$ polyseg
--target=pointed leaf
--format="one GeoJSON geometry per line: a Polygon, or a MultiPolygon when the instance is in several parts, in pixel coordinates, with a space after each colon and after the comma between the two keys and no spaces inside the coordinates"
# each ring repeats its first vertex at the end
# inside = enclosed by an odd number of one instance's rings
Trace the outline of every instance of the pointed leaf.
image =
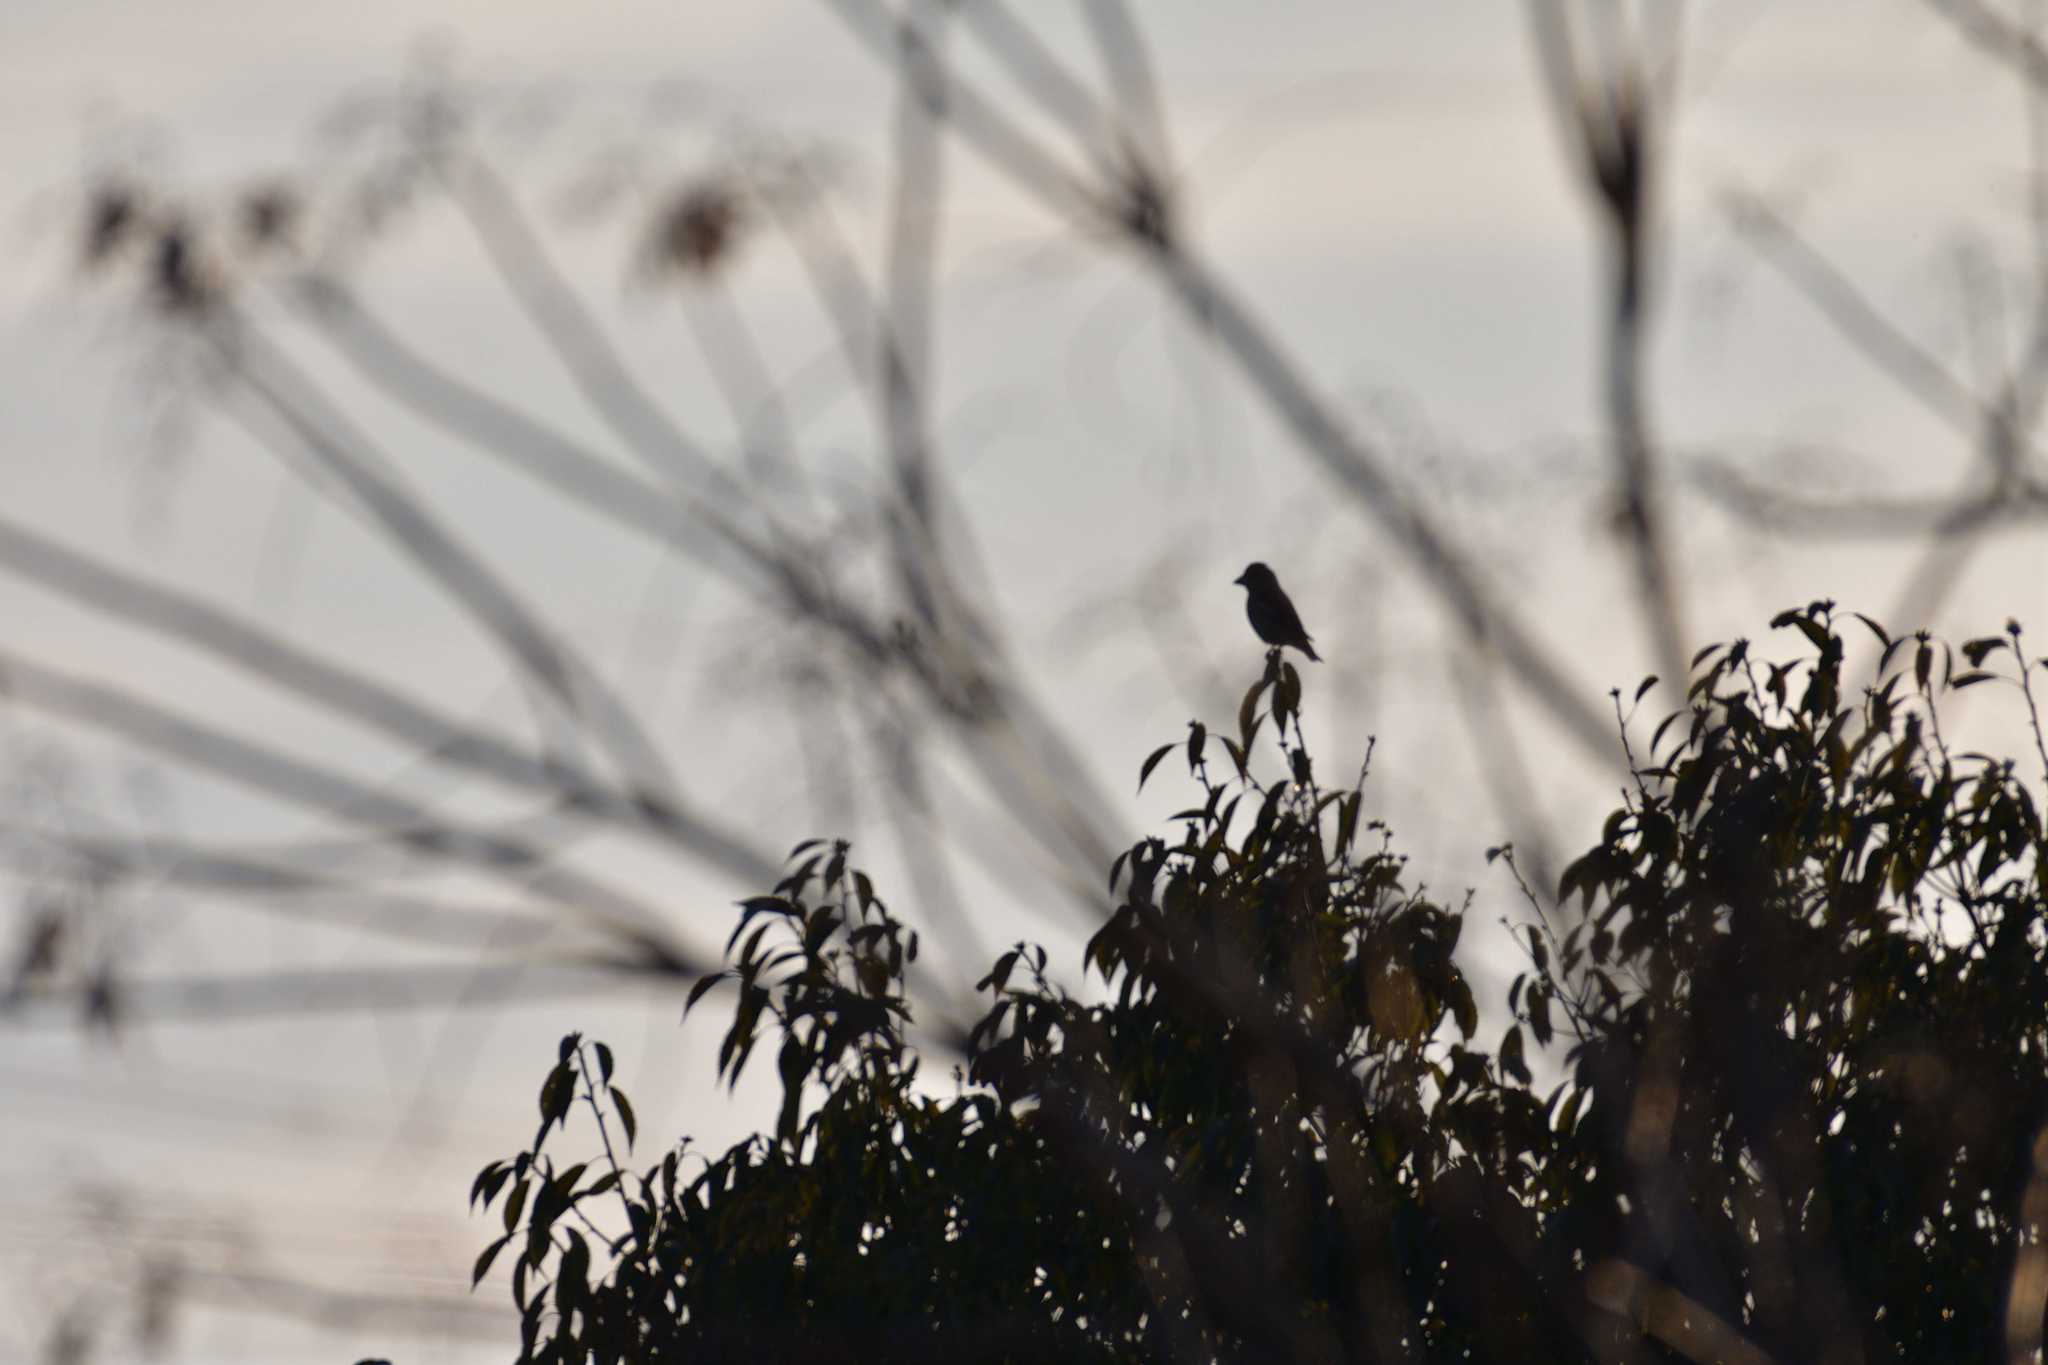
{"type": "Polygon", "coordinates": [[[560,1121],[565,1117],[574,1095],[574,1071],[567,1062],[561,1062],[551,1071],[539,1094],[538,1105],[544,1132],[547,1125],[560,1121]]]}
{"type": "Polygon", "coordinates": [[[486,1207],[488,1207],[488,1198],[494,1195],[496,1186],[493,1182],[502,1180],[505,1170],[502,1163],[494,1161],[483,1168],[473,1182],[468,1204],[473,1211],[480,1196],[486,1197],[486,1207]],[[486,1189],[491,1190],[491,1196],[486,1196],[486,1189]]]}
{"type": "Polygon", "coordinates": [[[491,1265],[497,1256],[512,1239],[512,1234],[508,1233],[489,1244],[474,1263],[471,1288],[475,1288],[488,1272],[491,1265]]]}
{"type": "Polygon", "coordinates": [[[697,1004],[702,997],[722,982],[730,978],[731,973],[724,971],[707,974],[699,979],[690,990],[686,1001],[685,1012],[686,1016],[697,1004]]]}
{"type": "Polygon", "coordinates": [[[1501,1044],[1499,1058],[1502,1070],[1524,1085],[1528,1085],[1533,1080],[1524,1058],[1524,1042],[1521,1029],[1519,1025],[1509,1029],[1501,1044]]]}
{"type": "Polygon", "coordinates": [[[1170,751],[1171,752],[1177,745],[1170,743],[1160,747],[1151,753],[1142,765],[1138,787],[1141,792],[1151,773],[1170,751]]]}
{"type": "Polygon", "coordinates": [[[637,1136],[637,1120],[632,1106],[623,1090],[614,1086],[609,1091],[610,1099],[617,1110],[625,1131],[628,1148],[632,1148],[637,1136]]]}
{"type": "Polygon", "coordinates": [[[509,1235],[516,1227],[523,1211],[530,1186],[530,1179],[522,1177],[517,1182],[503,1212],[503,1224],[509,1235]]]}

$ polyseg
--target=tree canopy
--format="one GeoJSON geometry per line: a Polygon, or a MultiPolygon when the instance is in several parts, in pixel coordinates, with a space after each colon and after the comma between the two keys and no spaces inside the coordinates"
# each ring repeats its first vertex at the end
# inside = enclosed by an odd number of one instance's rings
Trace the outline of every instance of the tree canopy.
{"type": "Polygon", "coordinates": [[[1523,908],[1513,932],[1528,961],[1497,1008],[1483,1009],[1457,960],[1472,898],[1450,904],[1410,885],[1391,830],[1367,814],[1368,764],[1345,786],[1322,782],[1300,723],[1301,679],[1275,652],[1227,734],[1200,724],[1144,761],[1141,782],[1184,759],[1191,803],[1108,870],[1121,904],[1086,948],[1086,989],[1062,987],[1043,949],[1018,943],[979,982],[988,1010],[963,1039],[920,1035],[904,985],[919,943],[836,841],[801,845],[779,886],[743,904],[722,971],[699,982],[691,1007],[733,996],[716,1070],[732,1081],[771,1043],[783,1093],[772,1127],[713,1158],[674,1146],[650,1166],[608,1047],[568,1036],[541,1089],[535,1141],[480,1173],[470,1195],[503,1221],[475,1274],[510,1256],[525,1361],[806,1360],[2019,1360],[2042,1342],[2048,1211],[2048,902],[2040,811],[2013,757],[1952,751],[1940,715],[1967,688],[2010,693],[2048,776],[2048,756],[2018,628],[1953,648],[1817,604],[1776,618],[1796,652],[1775,662],[1743,640],[1697,654],[1684,706],[1657,723],[1644,751],[1616,694],[1630,782],[1598,841],[1549,888],[1528,885],[1508,847],[1488,852],[1523,908]],[[556,1155],[579,1107],[596,1130],[592,1159],[556,1155]]]}

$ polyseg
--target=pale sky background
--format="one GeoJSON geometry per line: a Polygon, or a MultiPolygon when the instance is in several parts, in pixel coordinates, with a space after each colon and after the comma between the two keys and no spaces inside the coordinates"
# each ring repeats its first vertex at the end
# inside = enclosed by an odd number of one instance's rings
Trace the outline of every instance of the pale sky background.
{"type": "MultiPolygon", "coordinates": [[[[821,4],[584,3],[265,5],[246,0],[8,0],[0,13],[0,459],[7,516],[415,684],[458,713],[517,726],[521,712],[488,648],[351,520],[324,507],[230,424],[202,420],[185,449],[153,453],[137,431],[135,329],[70,270],[79,187],[118,129],[152,128],[167,178],[203,189],[311,163],[319,118],[339,100],[398,78],[429,39],[479,82],[557,95],[568,113],[546,142],[508,153],[508,169],[640,369],[688,423],[724,428],[674,310],[627,287],[624,231],[559,213],[580,155],[638,127],[652,85],[680,82],[686,117],[665,127],[680,171],[740,125],[826,142],[842,155],[862,254],[876,243],[894,98],[889,81],[821,4]]],[[[1503,3],[1154,3],[1135,6],[1156,60],[1200,248],[1363,428],[1391,442],[1535,628],[1569,653],[1592,700],[1653,670],[1602,515],[1595,355],[1600,256],[1535,70],[1523,8],[1503,3]]],[[[1241,690],[1260,662],[1231,579],[1253,557],[1277,565],[1330,662],[1310,679],[1309,725],[1338,771],[1378,735],[1375,798],[1434,885],[1503,894],[1480,855],[1507,833],[1475,788],[1470,738],[1443,706],[1446,640],[1383,536],[1329,489],[1129,257],[1075,237],[955,153],[945,221],[936,406],[956,495],[1033,680],[1116,795],[1198,706],[1120,612],[1120,587],[1171,550],[1184,555],[1201,657],[1241,690]]],[[[520,1146],[556,1037],[573,1027],[611,1040],[641,1114],[644,1154],[681,1132],[721,1147],[767,1113],[709,1087],[710,1017],[677,1030],[677,999],[143,1025],[110,1045],[58,1022],[5,1024],[0,1057],[0,1362],[37,1360],[66,1313],[94,1326],[94,1362],[138,1358],[103,1284],[158,1250],[188,1272],[170,1361],[503,1360],[511,1321],[464,1330],[292,1312],[291,1284],[398,1297],[459,1291],[492,1226],[462,1208],[475,1168],[520,1146]]],[[[1849,349],[1728,231],[1713,202],[1734,183],[1788,195],[1802,229],[1903,328],[1967,371],[1956,262],[1974,253],[2001,275],[2016,337],[2029,287],[2024,104],[2012,74],[1969,50],[1926,4],[1885,2],[1693,5],[1666,210],[1654,415],[1665,449],[1768,461],[1792,447],[1834,452],[1807,471],[1845,491],[1952,488],[1965,466],[1963,444],[1849,349]]],[[[364,418],[494,563],[538,585],[547,615],[614,672],[708,794],[778,849],[817,833],[781,727],[744,681],[768,652],[724,598],[418,427],[364,418]],[[676,659],[649,664],[650,623],[684,630],[676,659]]],[[[402,755],[152,639],[0,577],[5,648],[238,723],[376,781],[406,780],[402,755]]],[[[426,212],[375,248],[359,280],[417,344],[593,435],[601,431],[483,274],[448,216],[426,212]]],[[[1909,552],[1759,542],[1693,499],[1678,514],[1697,640],[1761,633],[1777,609],[1827,595],[1882,616],[1909,552]]],[[[125,893],[108,923],[141,967],[173,975],[352,961],[358,938],[144,886],[125,893]]],[[[187,782],[69,728],[77,798],[119,825],[232,844],[314,830],[217,783],[187,782]]],[[[2048,632],[2041,536],[2020,532],[1978,564],[1939,625],[1960,638],[2018,619],[2048,632]]],[[[786,251],[750,244],[733,278],[779,368],[796,369],[830,344],[786,251]]],[[[1564,848],[1591,838],[1614,775],[1539,743],[1540,789],[1564,848]]],[[[594,862],[701,915],[714,950],[736,888],[598,847],[594,862]]],[[[840,399],[812,427],[823,469],[859,460],[857,406],[840,399]]],[[[59,730],[0,706],[0,760],[18,764],[59,730]]],[[[1048,935],[1047,921],[991,895],[981,925],[989,942],[1048,935]]],[[[1029,7],[1048,43],[1097,70],[1066,6],[1029,7]]],[[[1171,789],[1129,806],[1122,844],[1175,806],[1171,789]]],[[[887,888],[887,845],[866,857],[887,888]]]]}

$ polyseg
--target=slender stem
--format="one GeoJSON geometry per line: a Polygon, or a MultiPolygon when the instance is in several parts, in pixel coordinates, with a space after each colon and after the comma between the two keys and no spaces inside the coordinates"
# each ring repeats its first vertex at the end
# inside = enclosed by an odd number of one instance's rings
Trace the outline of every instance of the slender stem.
{"type": "Polygon", "coordinates": [[[626,1219],[628,1233],[638,1245],[639,1240],[638,1230],[632,1219],[632,1206],[624,1187],[626,1171],[618,1161],[601,1106],[597,1102],[595,1088],[597,1083],[585,1042],[579,1041],[577,1050],[584,1083],[584,1099],[589,1106],[596,1122],[609,1170],[617,1177],[614,1187],[626,1219]]]}

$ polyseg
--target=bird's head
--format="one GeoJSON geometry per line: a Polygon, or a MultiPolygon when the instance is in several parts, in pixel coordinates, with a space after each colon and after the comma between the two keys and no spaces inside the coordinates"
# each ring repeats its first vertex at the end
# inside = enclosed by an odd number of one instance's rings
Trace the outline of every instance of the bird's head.
{"type": "Polygon", "coordinates": [[[1262,562],[1252,562],[1233,583],[1252,589],[1277,586],[1277,580],[1270,568],[1262,562]]]}

